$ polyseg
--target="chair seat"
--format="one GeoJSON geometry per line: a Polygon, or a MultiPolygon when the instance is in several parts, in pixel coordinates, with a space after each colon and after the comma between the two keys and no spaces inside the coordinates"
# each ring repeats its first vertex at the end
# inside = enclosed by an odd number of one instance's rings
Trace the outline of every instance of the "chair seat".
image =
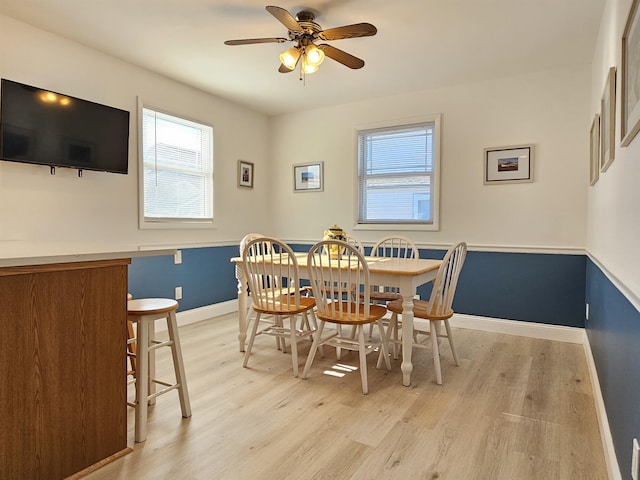
{"type": "MultiPolygon", "coordinates": [[[[429,301],[417,300],[413,300],[413,309],[414,317],[436,321],[448,319],[452,317],[454,313],[454,311],[450,309],[439,315],[435,315],[430,312],[431,308],[429,301]]],[[[386,306],[388,310],[394,313],[399,314],[403,313],[402,300],[400,299],[388,303],[386,306]]]]}
{"type": "Polygon", "coordinates": [[[149,315],[167,313],[178,308],[178,302],[174,300],[166,298],[145,298],[141,299],[127,300],[127,309],[128,315],[138,316],[145,315],[149,315]]]}
{"type": "Polygon", "coordinates": [[[381,318],[386,314],[387,310],[384,306],[373,304],[369,306],[370,311],[368,317],[364,317],[364,304],[356,304],[352,302],[342,302],[342,312],[336,305],[335,310],[331,316],[325,316],[320,313],[316,314],[319,319],[334,323],[350,325],[358,325],[367,324],[375,322],[381,318]]]}
{"type": "Polygon", "coordinates": [[[402,298],[399,293],[390,292],[376,291],[372,291],[370,295],[371,301],[391,301],[402,298]]]}
{"type": "Polygon", "coordinates": [[[295,305],[291,298],[287,300],[282,301],[282,299],[273,302],[269,301],[263,306],[254,305],[254,310],[261,313],[280,315],[295,315],[311,309],[315,306],[315,299],[312,297],[301,297],[299,307],[295,305]]]}

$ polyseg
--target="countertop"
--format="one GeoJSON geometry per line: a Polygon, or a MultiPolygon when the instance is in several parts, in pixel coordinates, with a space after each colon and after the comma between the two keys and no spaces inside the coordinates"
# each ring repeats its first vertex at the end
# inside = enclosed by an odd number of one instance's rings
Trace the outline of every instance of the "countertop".
{"type": "Polygon", "coordinates": [[[83,244],[10,241],[0,241],[0,267],[10,267],[34,265],[105,260],[151,256],[175,255],[178,249],[162,247],[131,245],[83,244]]]}

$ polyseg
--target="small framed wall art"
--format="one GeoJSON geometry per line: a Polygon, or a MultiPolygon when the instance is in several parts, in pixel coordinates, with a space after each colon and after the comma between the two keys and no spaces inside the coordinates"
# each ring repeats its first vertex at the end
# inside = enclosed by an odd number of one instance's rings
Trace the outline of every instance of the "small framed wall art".
{"type": "Polygon", "coordinates": [[[254,172],[254,165],[253,163],[241,160],[238,160],[238,187],[253,188],[254,172]]]}
{"type": "Polygon", "coordinates": [[[484,184],[495,184],[516,183],[533,182],[533,167],[534,145],[525,145],[490,148],[484,149],[484,184]]]}
{"type": "Polygon", "coordinates": [[[600,168],[602,172],[606,171],[613,161],[615,156],[615,105],[616,101],[615,97],[616,71],[616,67],[611,67],[608,73],[601,101],[600,126],[601,145],[600,160],[600,168]]]}
{"type": "Polygon", "coordinates": [[[293,166],[294,182],[294,192],[316,192],[323,191],[323,162],[318,162],[314,163],[298,164],[293,166]]]}
{"type": "Polygon", "coordinates": [[[599,175],[599,164],[600,142],[600,114],[595,114],[590,131],[590,185],[593,186],[598,181],[599,175]]]}
{"type": "Polygon", "coordinates": [[[621,146],[625,147],[629,145],[640,129],[640,15],[639,0],[634,0],[630,9],[622,39],[621,90],[621,146]]]}

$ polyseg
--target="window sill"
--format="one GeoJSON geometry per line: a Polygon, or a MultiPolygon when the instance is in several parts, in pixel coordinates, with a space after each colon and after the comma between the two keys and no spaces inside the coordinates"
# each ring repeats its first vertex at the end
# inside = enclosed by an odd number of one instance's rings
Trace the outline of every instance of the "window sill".
{"type": "Polygon", "coordinates": [[[370,223],[365,224],[357,224],[353,226],[353,230],[372,231],[439,231],[439,225],[435,223],[433,224],[414,224],[392,223],[382,223],[378,224],[370,223]]]}

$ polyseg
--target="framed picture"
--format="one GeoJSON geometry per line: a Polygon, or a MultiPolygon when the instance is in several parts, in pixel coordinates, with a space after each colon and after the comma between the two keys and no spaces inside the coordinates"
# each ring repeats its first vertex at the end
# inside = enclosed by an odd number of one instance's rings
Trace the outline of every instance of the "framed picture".
{"type": "Polygon", "coordinates": [[[602,172],[606,171],[614,159],[615,153],[615,96],[616,68],[611,66],[607,76],[601,102],[600,126],[601,136],[600,167],[602,172]]]}
{"type": "Polygon", "coordinates": [[[598,181],[599,175],[599,163],[600,141],[600,114],[595,114],[590,131],[590,185],[593,186],[598,181]]]}
{"type": "Polygon", "coordinates": [[[621,67],[622,71],[621,86],[621,146],[625,147],[629,145],[640,129],[640,17],[639,0],[634,0],[631,7],[627,20],[622,39],[622,60],[621,67]]]}
{"type": "Polygon", "coordinates": [[[294,180],[294,192],[312,192],[323,191],[323,162],[319,162],[315,163],[299,164],[293,166],[294,180]]]}
{"type": "Polygon", "coordinates": [[[490,148],[484,150],[484,184],[520,183],[533,181],[533,161],[534,145],[521,145],[519,146],[514,146],[490,148]]]}
{"type": "Polygon", "coordinates": [[[254,163],[248,162],[242,160],[238,160],[238,186],[240,187],[253,188],[254,168],[254,163]]]}

